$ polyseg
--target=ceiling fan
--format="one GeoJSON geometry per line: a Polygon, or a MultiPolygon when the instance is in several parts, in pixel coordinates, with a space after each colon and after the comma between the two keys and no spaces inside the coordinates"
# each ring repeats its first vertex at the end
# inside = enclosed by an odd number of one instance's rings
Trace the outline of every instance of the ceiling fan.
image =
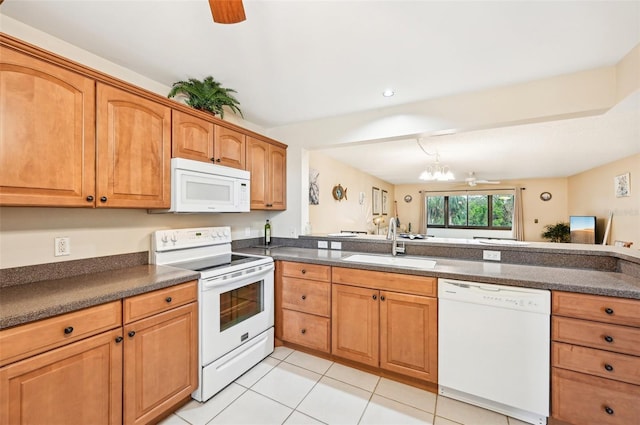
{"type": "Polygon", "coordinates": [[[209,0],[209,4],[214,22],[224,24],[229,24],[238,23],[244,21],[246,18],[242,0],[209,0]]]}
{"type": "Polygon", "coordinates": [[[475,172],[469,172],[468,175],[465,179],[466,184],[472,187],[476,186],[478,184],[498,184],[502,183],[500,181],[490,180],[485,180],[477,179],[475,175],[475,172]]]}

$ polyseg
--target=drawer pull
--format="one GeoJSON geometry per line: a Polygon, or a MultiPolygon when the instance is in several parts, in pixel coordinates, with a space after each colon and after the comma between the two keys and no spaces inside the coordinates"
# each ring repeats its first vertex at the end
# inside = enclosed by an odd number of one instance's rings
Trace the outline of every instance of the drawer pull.
{"type": "Polygon", "coordinates": [[[301,298],[303,300],[307,299],[306,298],[306,295],[302,295],[301,298]]]}
{"type": "Polygon", "coordinates": [[[608,335],[606,335],[605,337],[604,335],[604,340],[609,343],[613,343],[614,339],[614,338],[608,335]]]}
{"type": "Polygon", "coordinates": [[[604,410],[608,415],[612,415],[614,414],[614,410],[608,406],[604,406],[604,410]]]}
{"type": "Polygon", "coordinates": [[[372,299],[375,300],[377,300],[377,295],[373,294],[375,295],[372,295],[372,299]]]}
{"type": "Polygon", "coordinates": [[[306,274],[307,270],[306,272],[306,269],[302,269],[301,272],[303,275],[306,274]]]}
{"type": "Polygon", "coordinates": [[[612,372],[614,370],[613,366],[609,364],[605,364],[604,366],[605,370],[610,371],[608,372],[612,372]]]}
{"type": "Polygon", "coordinates": [[[119,336],[115,338],[115,342],[118,343],[122,342],[124,338],[121,336],[119,336]]]}
{"type": "Polygon", "coordinates": [[[613,315],[614,314],[614,310],[610,308],[605,308],[605,313],[609,315],[613,315]]]}
{"type": "Polygon", "coordinates": [[[72,333],[74,329],[73,327],[69,326],[64,329],[64,334],[68,335],[72,333]]]}
{"type": "Polygon", "coordinates": [[[172,302],[172,297],[168,297],[164,300],[168,303],[172,302]]]}
{"type": "Polygon", "coordinates": [[[383,295],[381,295],[380,298],[381,301],[385,301],[385,296],[383,295]]]}
{"type": "Polygon", "coordinates": [[[136,333],[135,331],[130,331],[129,333],[128,331],[128,336],[130,337],[134,337],[136,333]]]}
{"type": "Polygon", "coordinates": [[[301,334],[305,334],[306,333],[306,329],[302,328],[304,329],[301,329],[301,334]]]}

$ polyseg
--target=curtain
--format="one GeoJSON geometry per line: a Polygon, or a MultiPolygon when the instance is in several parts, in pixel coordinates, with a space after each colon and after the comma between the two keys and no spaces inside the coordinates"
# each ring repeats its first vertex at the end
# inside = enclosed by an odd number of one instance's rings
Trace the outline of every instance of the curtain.
{"type": "Polygon", "coordinates": [[[516,240],[520,241],[524,241],[524,230],[523,211],[523,207],[522,194],[523,188],[519,186],[515,187],[514,205],[513,228],[513,236],[516,240]]]}
{"type": "Polygon", "coordinates": [[[426,235],[427,233],[427,211],[426,204],[427,192],[423,190],[419,192],[420,194],[420,211],[419,224],[418,233],[426,235]]]}

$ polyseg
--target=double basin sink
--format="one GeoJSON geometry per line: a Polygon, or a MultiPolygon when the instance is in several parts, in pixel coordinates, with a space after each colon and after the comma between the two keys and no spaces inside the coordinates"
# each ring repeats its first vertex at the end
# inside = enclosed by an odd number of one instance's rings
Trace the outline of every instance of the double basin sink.
{"type": "Polygon", "coordinates": [[[370,264],[384,266],[402,267],[423,270],[427,270],[434,269],[436,265],[436,261],[424,258],[418,257],[393,256],[389,255],[356,254],[355,254],[341,259],[344,261],[358,263],[370,264]]]}

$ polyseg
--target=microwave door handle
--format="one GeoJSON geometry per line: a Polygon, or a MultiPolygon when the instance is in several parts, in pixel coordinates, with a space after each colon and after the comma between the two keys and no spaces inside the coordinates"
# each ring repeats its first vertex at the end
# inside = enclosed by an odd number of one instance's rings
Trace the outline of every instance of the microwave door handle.
{"type": "Polygon", "coordinates": [[[259,268],[258,270],[232,278],[228,279],[213,278],[213,279],[203,281],[203,289],[206,290],[210,289],[214,287],[218,287],[221,282],[223,286],[227,286],[238,281],[247,279],[259,275],[265,274],[274,270],[274,265],[270,265],[267,267],[259,268]]]}

